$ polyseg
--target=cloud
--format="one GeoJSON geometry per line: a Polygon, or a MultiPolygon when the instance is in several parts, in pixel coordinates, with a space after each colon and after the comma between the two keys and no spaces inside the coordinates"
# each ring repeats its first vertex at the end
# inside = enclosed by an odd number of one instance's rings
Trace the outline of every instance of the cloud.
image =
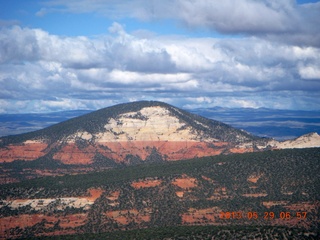
{"type": "Polygon", "coordinates": [[[306,66],[302,66],[299,68],[299,72],[300,76],[304,79],[315,80],[320,80],[320,70],[319,65],[315,66],[316,65],[310,65],[306,66]]]}
{"type": "Polygon", "coordinates": [[[99,58],[100,54],[95,50],[95,43],[84,37],[68,38],[64,38],[48,34],[47,32],[39,29],[20,28],[18,25],[11,28],[2,29],[0,36],[1,40],[0,45],[2,52],[0,56],[0,63],[22,63],[25,61],[31,62],[40,60],[62,62],[67,68],[68,66],[75,67],[87,67],[92,65],[93,58],[95,64],[99,64],[99,58]]]}
{"type": "Polygon", "coordinates": [[[109,33],[110,32],[118,35],[114,38],[104,42],[106,47],[105,53],[108,58],[112,59],[114,63],[113,67],[119,67],[124,69],[128,71],[149,72],[170,72],[174,70],[175,66],[171,60],[170,56],[166,50],[159,45],[159,42],[155,42],[151,40],[139,39],[132,36],[126,33],[121,25],[115,22],[109,29],[109,33]]]}
{"type": "Polygon", "coordinates": [[[40,9],[39,13],[43,14],[49,11],[60,11],[78,13],[95,13],[115,20],[125,18],[132,18],[144,21],[151,21],[161,19],[175,19],[179,21],[188,28],[205,28],[213,31],[232,35],[236,34],[259,37],[302,46],[320,46],[320,30],[318,26],[320,25],[320,3],[298,4],[293,0],[263,0],[259,1],[251,0],[241,0],[237,1],[229,0],[219,1],[221,0],[177,0],[171,1],[167,0],[159,1],[129,0],[118,1],[110,0],[106,1],[74,0],[65,1],[59,0],[52,0],[45,3],[46,11],[40,9]]]}
{"type": "Polygon", "coordinates": [[[137,18],[143,20],[148,20],[156,18],[168,17],[172,16],[173,11],[172,7],[177,6],[175,1],[168,0],[156,1],[134,0],[124,0],[120,1],[114,0],[98,0],[94,1],[86,0],[72,0],[68,1],[58,0],[50,0],[43,3],[45,7],[39,10],[38,14],[42,16],[51,12],[70,12],[79,14],[80,13],[96,13],[96,14],[117,20],[123,18],[137,18]]]}
{"type": "Polygon", "coordinates": [[[35,15],[38,17],[42,17],[46,15],[47,13],[48,15],[48,10],[45,8],[41,8],[38,12],[37,11],[35,15]]]}
{"type": "Polygon", "coordinates": [[[21,23],[17,20],[6,20],[0,19],[0,27],[7,27],[15,25],[19,25],[21,23]]]}
{"type": "Polygon", "coordinates": [[[113,104],[133,100],[153,99],[162,100],[180,106],[190,105],[197,103],[207,106],[266,107],[298,109],[318,109],[320,105],[318,94],[320,90],[320,81],[305,81],[311,79],[319,79],[320,49],[315,47],[294,46],[255,37],[235,38],[231,39],[174,37],[170,36],[155,36],[143,38],[129,34],[122,25],[115,23],[109,28],[109,34],[95,38],[79,37],[65,37],[53,35],[40,29],[22,28],[18,26],[0,29],[0,112],[29,111],[48,111],[74,109],[78,108],[93,109],[113,104]],[[19,108],[23,103],[25,107],[19,108]]]}
{"type": "Polygon", "coordinates": [[[181,8],[180,15],[183,20],[190,26],[204,26],[226,33],[262,33],[285,32],[293,30],[289,19],[294,13],[293,5],[288,2],[290,1],[257,1],[247,0],[237,1],[236,6],[234,1],[230,0],[220,1],[201,0],[199,1],[178,1],[181,8]]]}

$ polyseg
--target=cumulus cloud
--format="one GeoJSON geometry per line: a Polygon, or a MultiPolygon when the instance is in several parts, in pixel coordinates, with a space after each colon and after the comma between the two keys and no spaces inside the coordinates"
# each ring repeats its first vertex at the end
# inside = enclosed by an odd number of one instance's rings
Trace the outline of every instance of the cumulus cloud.
{"type": "Polygon", "coordinates": [[[320,80],[320,69],[319,65],[315,66],[316,65],[310,65],[306,66],[302,66],[299,68],[299,72],[300,76],[304,79],[316,80],[320,80]]]}
{"type": "Polygon", "coordinates": [[[75,13],[84,13],[93,12],[109,18],[118,19],[126,17],[139,19],[143,21],[167,18],[177,19],[187,27],[198,28],[205,28],[223,33],[232,34],[245,34],[251,36],[255,36],[303,46],[310,45],[320,47],[320,31],[318,26],[320,25],[320,3],[297,4],[295,0],[263,0],[259,1],[251,0],[226,0],[222,1],[216,0],[172,0],[155,1],[133,0],[114,1],[112,0],[105,1],[75,0],[64,1],[60,0],[52,0],[45,3],[46,8],[40,10],[38,14],[43,14],[52,11],[69,11],[75,13]]]}
{"type": "Polygon", "coordinates": [[[126,33],[121,25],[117,23],[115,23],[109,28],[109,32],[117,34],[117,37],[105,42],[105,52],[106,56],[114,62],[115,62],[114,67],[124,68],[129,71],[148,72],[170,72],[174,70],[175,66],[171,60],[170,56],[166,50],[159,45],[159,42],[155,42],[151,40],[138,39],[126,33]]]}
{"type": "Polygon", "coordinates": [[[320,81],[306,81],[306,79],[319,79],[320,48],[287,45],[283,43],[273,43],[268,40],[255,37],[238,38],[230,39],[173,37],[169,36],[141,38],[128,33],[122,25],[115,23],[109,28],[109,34],[95,38],[79,37],[63,37],[49,34],[43,30],[17,27],[4,28],[0,30],[0,112],[16,111],[18,105],[24,104],[23,111],[52,111],[60,109],[95,108],[132,100],[151,99],[163,100],[179,106],[185,106],[197,103],[210,106],[217,105],[243,107],[263,107],[316,109],[320,107],[320,101],[317,95],[320,89],[320,81]]]}
{"type": "Polygon", "coordinates": [[[293,16],[294,8],[291,1],[257,1],[247,0],[237,1],[236,6],[234,1],[230,0],[220,1],[201,0],[199,1],[179,1],[179,5],[182,7],[180,16],[188,25],[195,26],[205,26],[222,32],[231,33],[262,33],[283,32],[292,31],[293,27],[290,23],[290,18],[293,16]]]}

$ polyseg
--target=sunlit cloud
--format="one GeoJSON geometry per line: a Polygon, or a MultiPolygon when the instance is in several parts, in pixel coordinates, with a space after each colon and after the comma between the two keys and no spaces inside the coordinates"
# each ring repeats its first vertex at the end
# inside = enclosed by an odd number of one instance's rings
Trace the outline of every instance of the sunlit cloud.
{"type": "Polygon", "coordinates": [[[61,109],[94,109],[116,103],[137,100],[162,100],[175,105],[188,107],[195,106],[260,107],[299,109],[320,109],[319,93],[320,89],[320,32],[319,25],[320,3],[300,4],[290,0],[276,1],[259,1],[247,0],[237,1],[237,8],[232,1],[201,0],[149,1],[138,0],[128,1],[50,0],[41,3],[33,13],[35,18],[44,20],[49,16],[53,17],[66,15],[75,16],[92,13],[95,17],[115,21],[105,26],[105,32],[94,36],[73,36],[53,34],[45,28],[26,27],[17,20],[0,20],[0,112],[28,112],[55,111],[61,109]],[[213,34],[205,36],[187,35],[164,35],[134,26],[125,26],[132,20],[143,23],[159,22],[169,19],[188,32],[205,30],[213,34]]]}

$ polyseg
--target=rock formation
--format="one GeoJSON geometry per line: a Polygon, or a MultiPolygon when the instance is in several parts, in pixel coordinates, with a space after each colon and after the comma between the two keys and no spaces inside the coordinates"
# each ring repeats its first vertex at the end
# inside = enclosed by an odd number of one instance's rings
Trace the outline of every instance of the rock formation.
{"type": "MultiPolygon", "coordinates": [[[[32,169],[47,168],[60,169],[67,165],[109,168],[120,164],[129,165],[147,162],[171,161],[223,154],[227,154],[260,151],[268,149],[320,147],[320,137],[316,132],[290,141],[280,142],[270,139],[254,136],[245,131],[236,129],[228,125],[193,114],[161,102],[145,101],[132,103],[122,104],[96,111],[52,126],[38,131],[13,136],[9,136],[0,138],[0,163],[17,163],[30,170],[30,178],[34,175],[39,175],[39,170],[36,174],[32,169]],[[33,162],[32,166],[25,162],[33,162]]],[[[14,181],[10,174],[3,174],[7,181],[14,181]]]]}

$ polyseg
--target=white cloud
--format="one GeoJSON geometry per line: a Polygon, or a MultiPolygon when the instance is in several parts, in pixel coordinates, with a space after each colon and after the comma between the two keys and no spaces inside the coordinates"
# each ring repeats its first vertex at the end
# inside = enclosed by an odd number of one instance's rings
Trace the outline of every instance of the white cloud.
{"type": "Polygon", "coordinates": [[[114,23],[109,30],[113,33],[93,39],[82,37],[62,37],[50,34],[42,30],[16,27],[0,29],[0,111],[5,112],[20,108],[15,103],[24,104],[23,111],[47,111],[60,109],[93,108],[119,102],[125,102],[131,99],[160,99],[182,106],[193,103],[228,106],[238,106],[296,108],[316,109],[320,107],[320,100],[316,96],[320,89],[320,81],[306,81],[302,79],[319,79],[320,49],[313,47],[292,46],[281,43],[276,43],[254,37],[228,39],[173,37],[169,36],[140,38],[127,33],[122,25],[114,23]],[[294,100],[288,100],[291,96],[294,100]]]}
{"type": "Polygon", "coordinates": [[[160,1],[130,0],[117,1],[111,0],[104,1],[104,0],[93,1],[89,0],[71,0],[67,1],[57,0],[52,0],[44,3],[47,8],[39,11],[42,15],[51,11],[58,11],[78,13],[95,13],[115,20],[125,18],[133,18],[145,21],[150,21],[160,19],[176,19],[186,26],[203,29],[204,28],[228,34],[245,34],[251,36],[256,36],[296,45],[296,44],[305,46],[310,45],[319,47],[320,41],[320,32],[319,28],[320,22],[320,2],[300,5],[293,0],[263,0],[259,1],[253,0],[226,0],[222,1],[218,0],[164,0],[160,1]]]}
{"type": "Polygon", "coordinates": [[[135,72],[124,71],[118,70],[114,70],[110,73],[109,77],[110,81],[117,83],[128,84],[132,84],[132,83],[140,85],[141,84],[149,84],[147,83],[156,84],[169,84],[173,83],[182,84],[186,82],[190,81],[190,74],[185,73],[165,74],[161,74],[157,73],[147,74],[149,73],[142,74],[135,72]]]}
{"type": "Polygon", "coordinates": [[[316,80],[314,79],[320,80],[320,69],[319,65],[315,66],[316,65],[310,65],[306,66],[302,66],[299,68],[299,72],[300,76],[304,79],[311,79],[316,80]]]}
{"type": "Polygon", "coordinates": [[[285,32],[291,29],[292,31],[289,17],[294,10],[292,5],[285,1],[260,1],[244,0],[235,2],[231,0],[217,1],[219,0],[200,0],[198,1],[178,1],[181,8],[179,12],[181,17],[188,25],[195,26],[204,26],[224,32],[237,32],[241,33],[260,32],[285,32]]]}

